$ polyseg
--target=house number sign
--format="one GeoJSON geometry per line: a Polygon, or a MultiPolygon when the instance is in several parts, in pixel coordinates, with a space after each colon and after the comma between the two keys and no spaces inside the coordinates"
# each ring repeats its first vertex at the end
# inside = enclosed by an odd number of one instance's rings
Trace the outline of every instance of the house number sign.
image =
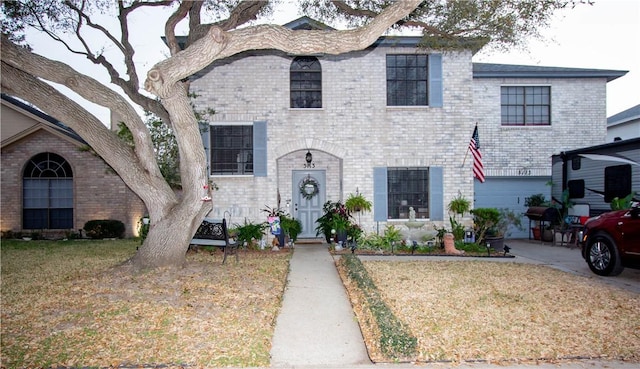
{"type": "Polygon", "coordinates": [[[303,166],[303,168],[315,168],[315,163],[304,163],[303,166]]]}
{"type": "Polygon", "coordinates": [[[519,169],[518,170],[518,175],[521,176],[531,176],[532,174],[532,173],[531,169],[527,168],[521,168],[519,169]]]}

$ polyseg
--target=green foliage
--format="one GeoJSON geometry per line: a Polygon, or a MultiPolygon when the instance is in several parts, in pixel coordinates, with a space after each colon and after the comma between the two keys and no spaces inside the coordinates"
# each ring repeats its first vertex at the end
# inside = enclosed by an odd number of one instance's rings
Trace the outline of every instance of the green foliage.
{"type": "Polygon", "coordinates": [[[471,206],[471,202],[460,193],[448,204],[448,211],[453,214],[449,217],[452,233],[454,236],[454,240],[463,240],[465,231],[464,226],[457,217],[463,217],[465,213],[469,212],[471,206]]]}
{"type": "Polygon", "coordinates": [[[383,242],[389,247],[395,243],[396,243],[402,240],[402,235],[400,229],[397,228],[393,225],[387,225],[383,234],[383,242]]]}
{"type": "Polygon", "coordinates": [[[302,225],[300,221],[288,216],[284,215],[280,217],[280,224],[282,229],[289,237],[292,242],[296,241],[298,236],[302,230],[302,225]]]}
{"type": "Polygon", "coordinates": [[[244,224],[240,225],[238,224],[234,224],[233,232],[235,233],[236,238],[240,245],[244,245],[245,241],[248,247],[255,247],[256,241],[261,239],[264,235],[264,231],[268,228],[268,224],[265,222],[259,223],[255,223],[248,221],[245,217],[244,224]]]}
{"type": "Polygon", "coordinates": [[[350,194],[347,199],[345,203],[346,208],[351,212],[367,211],[371,211],[372,203],[368,200],[361,194],[357,191],[356,194],[350,194]]]}
{"type": "Polygon", "coordinates": [[[328,244],[331,243],[332,234],[331,230],[342,231],[347,231],[348,235],[350,227],[354,225],[349,211],[343,203],[339,201],[336,202],[328,201],[323,205],[323,215],[316,220],[317,225],[316,229],[316,236],[323,234],[328,244]]]}
{"type": "Polygon", "coordinates": [[[381,250],[386,250],[387,246],[381,235],[376,234],[372,233],[366,235],[362,237],[358,245],[359,249],[376,251],[381,250]]]}
{"type": "Polygon", "coordinates": [[[138,223],[138,236],[140,239],[141,244],[143,243],[147,236],[150,228],[149,218],[147,217],[143,217],[145,218],[140,219],[138,223]],[[146,225],[144,219],[146,218],[147,220],[146,225]]]}
{"type": "Polygon", "coordinates": [[[295,219],[281,209],[277,208],[272,208],[266,205],[265,204],[265,208],[261,210],[266,213],[270,217],[276,217],[276,216],[280,218],[280,225],[284,233],[288,235],[291,241],[295,242],[298,236],[302,230],[302,226],[301,222],[297,219],[295,219]]]}
{"type": "MultiPolygon", "coordinates": [[[[420,46],[444,50],[468,49],[476,52],[488,42],[499,49],[507,49],[512,46],[519,46],[532,37],[540,37],[539,29],[548,27],[555,11],[566,7],[570,4],[579,4],[583,1],[550,0],[546,1],[534,0],[504,1],[466,0],[462,1],[423,1],[411,14],[395,25],[393,29],[400,29],[404,26],[423,27],[423,39],[420,46]]],[[[369,21],[371,14],[376,14],[389,5],[390,1],[371,1],[349,0],[345,1],[348,5],[364,11],[367,15],[353,16],[354,12],[339,11],[333,2],[320,2],[313,0],[303,0],[302,5],[303,12],[311,17],[326,22],[341,21],[350,26],[361,26],[369,21]]]]}
{"type": "Polygon", "coordinates": [[[547,203],[544,194],[540,193],[539,194],[535,194],[530,196],[530,197],[525,198],[525,201],[524,206],[527,207],[531,207],[542,206],[547,203]]]}
{"type": "Polygon", "coordinates": [[[353,255],[343,255],[340,261],[344,267],[349,278],[355,282],[366,299],[367,307],[371,312],[380,331],[380,340],[379,344],[383,354],[393,360],[399,360],[413,357],[416,353],[417,345],[417,339],[400,319],[398,319],[382,298],[375,284],[371,279],[358,257],[353,255]]]}
{"type": "Polygon", "coordinates": [[[477,208],[470,211],[473,215],[474,225],[474,229],[476,236],[476,242],[480,243],[484,243],[485,237],[489,234],[498,232],[496,230],[497,225],[500,221],[500,213],[498,209],[494,208],[477,208]]]}
{"type": "Polygon", "coordinates": [[[86,222],[83,228],[89,238],[95,239],[114,238],[122,238],[125,231],[125,227],[124,223],[118,220],[91,220],[86,222]]]}
{"type": "Polygon", "coordinates": [[[521,215],[517,214],[511,210],[506,208],[498,209],[500,216],[498,223],[496,226],[497,234],[499,236],[508,236],[509,234],[508,228],[511,226],[521,230],[523,229],[521,222],[521,215]]]}
{"type": "Polygon", "coordinates": [[[456,215],[462,216],[470,210],[471,204],[470,200],[466,199],[461,193],[457,193],[459,194],[453,199],[452,199],[448,205],[448,211],[456,215]]]}
{"type": "Polygon", "coordinates": [[[630,209],[632,204],[632,203],[635,193],[632,193],[626,196],[627,197],[621,198],[617,197],[613,198],[610,204],[611,208],[611,210],[615,211],[616,210],[621,210],[630,209]]]}
{"type": "MultiPolygon", "coordinates": [[[[179,155],[177,142],[172,130],[156,116],[146,111],[145,116],[146,118],[145,123],[151,136],[158,166],[163,176],[172,188],[181,188],[181,180],[179,166],[179,155]]],[[[120,122],[118,126],[117,136],[133,147],[133,137],[131,132],[127,126],[120,122]]]]}

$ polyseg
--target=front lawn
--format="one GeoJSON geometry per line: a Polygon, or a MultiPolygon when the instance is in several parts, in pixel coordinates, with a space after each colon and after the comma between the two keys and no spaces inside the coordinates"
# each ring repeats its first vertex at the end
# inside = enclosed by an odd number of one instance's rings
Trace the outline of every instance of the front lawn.
{"type": "Polygon", "coordinates": [[[434,259],[419,261],[383,261],[345,262],[354,256],[342,256],[338,265],[355,309],[372,359],[377,362],[404,360],[423,362],[453,361],[524,362],[567,360],[594,358],[640,362],[640,295],[614,288],[591,278],[577,276],[539,265],[482,261],[445,261],[434,259]],[[385,340],[384,334],[393,330],[403,332],[406,337],[385,340]],[[387,328],[390,314],[397,318],[396,328],[387,328]],[[358,270],[351,277],[347,276],[349,270],[358,270]]]}
{"type": "Polygon", "coordinates": [[[212,366],[268,366],[271,339],[285,284],[290,252],[242,252],[239,264],[232,258],[221,266],[222,255],[217,251],[212,255],[208,252],[188,253],[186,268],[177,271],[162,270],[133,275],[122,267],[114,268],[133,255],[139,243],[132,240],[102,241],[24,241],[2,240],[2,297],[1,360],[3,367],[97,366],[177,365],[212,366]]]}

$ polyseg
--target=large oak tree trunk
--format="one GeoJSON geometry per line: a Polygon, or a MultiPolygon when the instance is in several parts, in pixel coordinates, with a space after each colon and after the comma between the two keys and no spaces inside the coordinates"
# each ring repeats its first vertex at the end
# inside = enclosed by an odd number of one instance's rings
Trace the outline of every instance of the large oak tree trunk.
{"type": "MultiPolygon", "coordinates": [[[[132,260],[136,268],[178,267],[184,264],[189,241],[205,215],[211,208],[211,202],[203,201],[203,196],[209,195],[206,156],[196,119],[188,95],[188,78],[217,60],[249,50],[276,49],[292,54],[310,54],[319,53],[338,54],[365,48],[375,41],[379,35],[418,6],[422,0],[405,0],[391,3],[382,13],[365,26],[355,30],[329,32],[311,31],[295,31],[277,26],[265,26],[247,27],[228,32],[221,26],[196,27],[201,35],[184,50],[180,51],[171,25],[184,18],[191,7],[199,11],[199,2],[182,2],[175,15],[167,21],[171,57],[158,63],[149,71],[144,84],[145,89],[160,98],[173,131],[178,145],[183,193],[178,199],[162,176],[157,164],[150,135],[144,123],[130,104],[120,95],[89,76],[79,73],[67,65],[33,53],[12,43],[8,38],[2,36],[2,82],[2,90],[31,102],[75,130],[120,176],[123,180],[144,202],[149,212],[151,227],[146,239],[132,260]],[[87,100],[108,108],[117,113],[132,133],[135,147],[131,148],[91,114],[42,80],[50,81],[66,86],[87,100]]],[[[137,77],[134,72],[129,83],[117,78],[117,72],[109,63],[100,63],[101,57],[87,54],[90,59],[107,67],[114,83],[122,87],[132,100],[147,108],[152,107],[158,108],[157,101],[145,98],[137,92],[137,77]]],[[[128,58],[128,67],[133,71],[133,51],[127,39],[121,48],[128,58]]],[[[166,119],[165,111],[160,111],[158,115],[166,119]]],[[[250,8],[252,4],[247,2],[243,5],[250,8]]],[[[125,13],[119,20],[126,20],[125,13]]]]}

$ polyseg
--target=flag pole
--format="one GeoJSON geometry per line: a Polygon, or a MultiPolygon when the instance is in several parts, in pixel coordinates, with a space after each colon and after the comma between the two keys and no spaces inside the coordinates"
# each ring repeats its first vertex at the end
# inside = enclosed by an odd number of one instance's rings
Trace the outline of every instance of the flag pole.
{"type": "MultiPolygon", "coordinates": [[[[467,148],[463,161],[461,168],[462,167],[464,167],[465,162],[466,164],[466,159],[468,155],[469,150],[470,152],[470,148],[468,145],[467,148]]],[[[474,128],[474,133],[477,126],[477,121],[474,128]]]]}
{"type": "Polygon", "coordinates": [[[464,167],[468,153],[470,150],[469,146],[467,146],[467,149],[464,157],[463,162],[461,166],[461,168],[464,167]]]}

